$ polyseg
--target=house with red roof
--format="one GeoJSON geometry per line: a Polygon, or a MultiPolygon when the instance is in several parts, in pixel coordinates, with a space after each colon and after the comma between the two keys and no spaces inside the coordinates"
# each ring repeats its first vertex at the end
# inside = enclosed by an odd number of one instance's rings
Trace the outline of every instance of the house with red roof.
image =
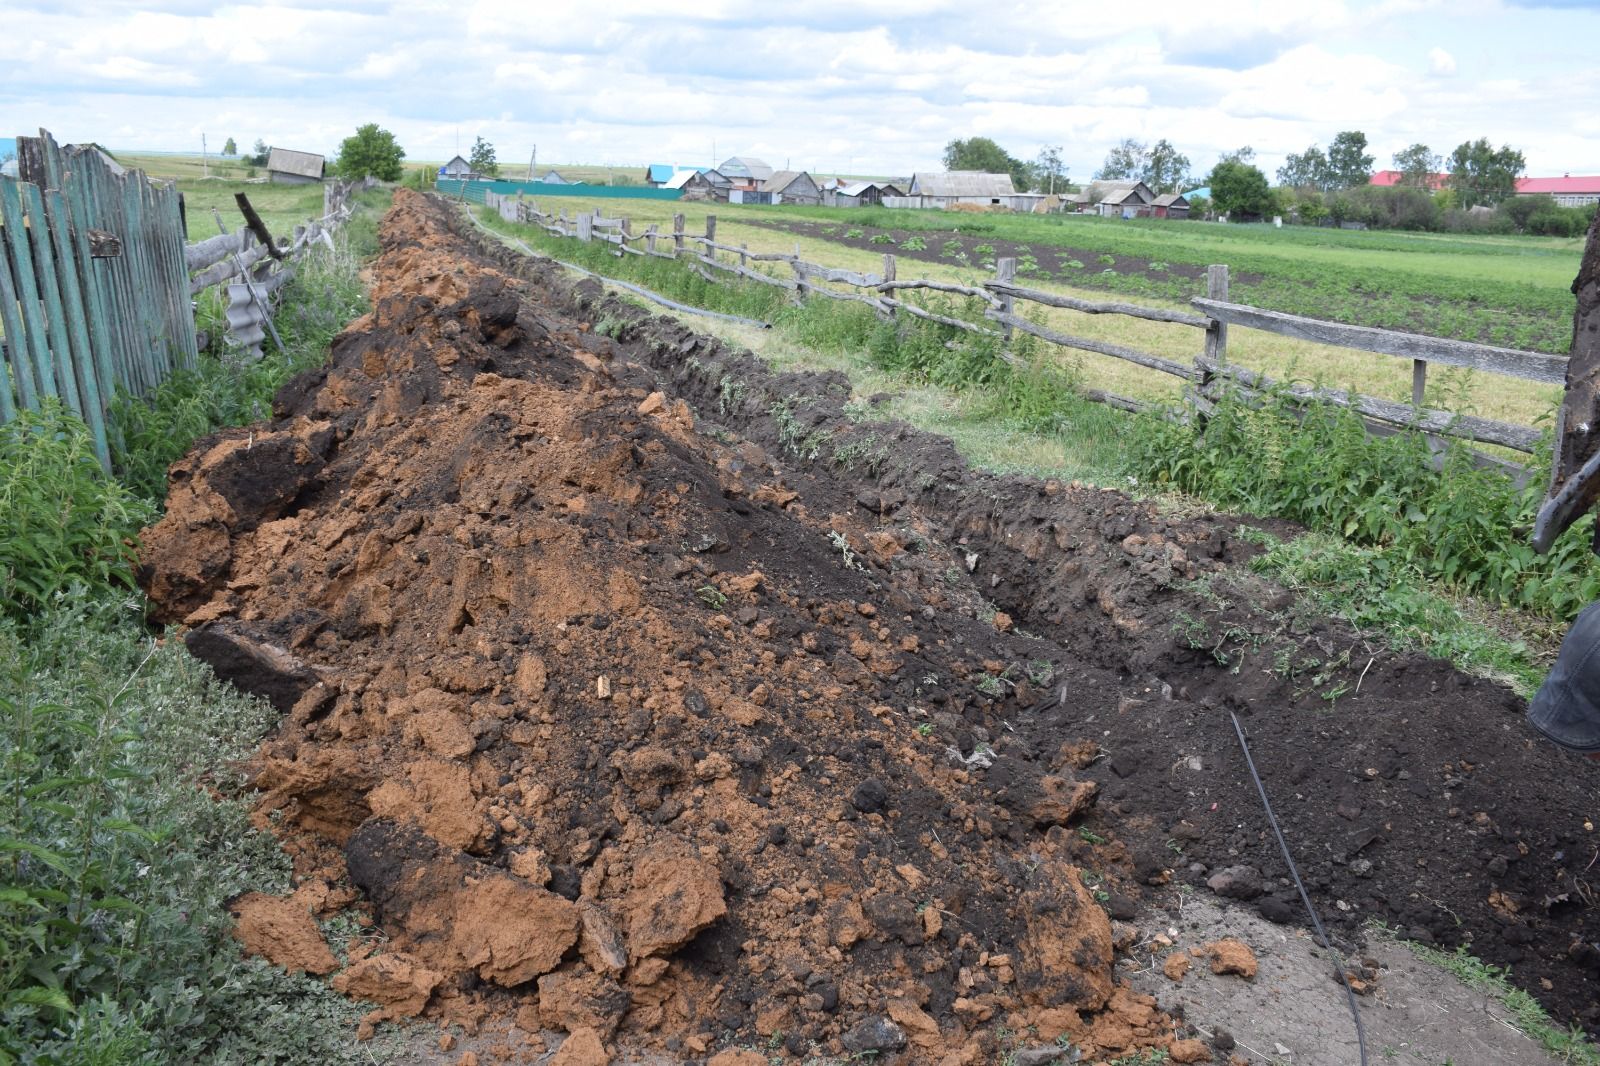
{"type": "MultiPolygon", "coordinates": [[[[1373,174],[1369,181],[1369,185],[1384,187],[1394,187],[1403,184],[1404,172],[1397,170],[1382,170],[1373,174]]],[[[1445,187],[1449,179],[1449,174],[1443,173],[1433,173],[1428,176],[1428,188],[1433,191],[1437,191],[1445,187]]]]}
{"type": "Polygon", "coordinates": [[[1516,183],[1516,195],[1550,195],[1560,207],[1580,207],[1600,203],[1600,176],[1574,176],[1567,174],[1557,178],[1521,178],[1516,183]]]}

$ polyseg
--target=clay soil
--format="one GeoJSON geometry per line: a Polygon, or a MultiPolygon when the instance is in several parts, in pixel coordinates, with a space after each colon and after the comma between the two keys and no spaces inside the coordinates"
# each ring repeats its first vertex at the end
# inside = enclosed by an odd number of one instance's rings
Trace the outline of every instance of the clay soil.
{"type": "Polygon", "coordinates": [[[755,359],[560,275],[550,263],[480,246],[448,204],[401,191],[373,271],[374,311],[334,341],[330,365],[286,385],[269,424],[210,437],[173,467],[167,516],[146,534],[143,575],[159,620],[184,626],[190,650],[285,712],[254,763],[262,817],[294,857],[300,886],[288,901],[240,900],[245,945],[284,965],[323,973],[331,962],[297,915],[353,910],[382,929],[382,950],[335,961],[334,986],[379,1005],[371,1021],[411,1016],[579,1034],[568,1060],[646,1049],[693,1062],[732,1046],[797,1057],[878,1053],[879,1061],[974,1062],[1014,1043],[1071,1040],[1093,1062],[1152,1046],[1192,1053],[1191,1031],[1115,975],[1143,896],[1210,882],[1279,923],[1302,920],[1233,735],[1229,711],[1241,719],[1314,898],[1347,945],[1370,919],[1505,965],[1560,1018],[1598,1023],[1592,770],[1532,737],[1510,692],[1431,661],[1374,648],[1251,575],[1235,518],[1174,519],[1110,491],[973,473],[942,438],[845,415],[850,387],[839,375],[774,375],[755,359]]]}

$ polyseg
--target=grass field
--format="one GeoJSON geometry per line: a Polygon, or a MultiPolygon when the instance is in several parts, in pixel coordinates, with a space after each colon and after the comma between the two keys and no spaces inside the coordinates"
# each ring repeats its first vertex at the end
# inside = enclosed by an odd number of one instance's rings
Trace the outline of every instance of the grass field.
{"type": "MultiPolygon", "coordinates": [[[[1570,339],[1573,299],[1569,287],[1579,259],[1578,242],[1543,238],[1460,237],[1158,221],[1126,222],[1071,216],[1023,216],[561,198],[543,203],[543,209],[626,214],[637,232],[652,222],[669,231],[674,212],[684,212],[689,233],[703,233],[707,213],[718,217],[718,241],[770,252],[799,252],[811,261],[849,269],[876,270],[897,245],[885,243],[870,251],[829,240],[815,224],[844,234],[859,228],[865,238],[923,228],[928,246],[937,247],[940,230],[979,231],[996,239],[1081,248],[1095,267],[1094,256],[1137,257],[1165,263],[1228,263],[1235,279],[1233,300],[1336,320],[1564,352],[1570,339]],[[772,223],[806,225],[805,235],[774,228],[772,223]],[[1500,327],[1483,336],[1482,322],[1502,323],[1500,327]]],[[[1314,381],[1403,402],[1411,398],[1410,361],[1303,342],[1237,327],[1229,332],[1229,359],[1277,378],[1314,381]]],[[[1526,425],[1543,425],[1560,399],[1559,387],[1438,367],[1429,371],[1429,405],[1526,425]]],[[[1188,327],[1050,308],[1047,324],[1073,335],[1109,341],[1188,362],[1201,350],[1201,334],[1188,327]]],[[[1069,280],[1029,278],[1034,288],[1097,299],[1109,289],[1150,305],[1183,308],[1204,282],[1162,271],[1145,276],[1090,271],[1069,280]]],[[[1179,380],[1104,356],[1060,350],[1060,357],[1078,362],[1086,384],[1141,399],[1175,400],[1183,386],[1179,380]]],[[[978,283],[989,275],[981,264],[900,260],[898,276],[978,283]]]]}
{"type": "Polygon", "coordinates": [[[220,212],[225,230],[234,231],[244,222],[235,200],[235,194],[243,191],[274,236],[288,235],[294,226],[321,215],[323,194],[321,185],[275,185],[265,182],[265,168],[250,168],[236,159],[221,161],[213,155],[207,169],[199,155],[144,155],[134,152],[116,152],[116,157],[123,166],[141,170],[154,178],[175,179],[184,199],[191,242],[214,236],[219,232],[212,210],[220,212]],[[210,177],[202,176],[208,168],[210,177]]]}

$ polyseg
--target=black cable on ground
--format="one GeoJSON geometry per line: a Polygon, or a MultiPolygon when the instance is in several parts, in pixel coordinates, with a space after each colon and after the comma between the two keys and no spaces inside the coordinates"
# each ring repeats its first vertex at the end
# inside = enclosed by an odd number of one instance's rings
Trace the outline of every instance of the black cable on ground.
{"type": "Polygon", "coordinates": [[[763,329],[771,329],[771,324],[763,321],[687,305],[669,299],[637,285],[588,270],[580,266],[542,255],[517,238],[502,234],[486,226],[470,209],[467,214],[480,229],[502,241],[515,245],[528,255],[549,258],[559,266],[628,290],[656,303],[674,310],[737,323],[763,329]]]}
{"type": "Polygon", "coordinates": [[[1249,769],[1270,824],[1305,908],[1310,917],[1320,943],[1334,955],[1340,981],[1344,988],[1356,1031],[1361,1066],[1368,1066],[1368,1061],[1363,1026],[1354,992],[1349,983],[1342,956],[1331,942],[1310,899],[1288,847],[1252,758],[1248,744],[1237,716],[1230,711],[1230,716],[1249,769]]]}

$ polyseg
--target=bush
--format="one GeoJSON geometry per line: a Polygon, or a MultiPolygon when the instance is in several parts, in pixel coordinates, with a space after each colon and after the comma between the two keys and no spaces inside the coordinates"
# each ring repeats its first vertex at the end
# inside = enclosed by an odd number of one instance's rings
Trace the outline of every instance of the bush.
{"type": "MultiPolygon", "coordinates": [[[[1223,398],[1197,438],[1191,428],[1154,416],[1143,416],[1142,431],[1131,434],[1133,471],[1147,484],[1167,486],[1254,514],[1286,518],[1362,545],[1379,546],[1421,575],[1502,604],[1565,620],[1600,595],[1600,562],[1587,549],[1595,518],[1588,515],[1567,532],[1548,556],[1536,556],[1525,539],[1543,495],[1543,482],[1535,477],[1520,491],[1501,472],[1476,467],[1466,446],[1450,444],[1442,470],[1433,469],[1424,437],[1406,432],[1385,438],[1369,436],[1357,414],[1325,404],[1298,405],[1281,393],[1255,403],[1235,394],[1223,398]]],[[[1548,457],[1532,461],[1536,470],[1548,457]]]]}
{"type": "Polygon", "coordinates": [[[133,588],[133,540],[155,509],[102,471],[87,426],[73,413],[51,400],[41,412],[23,412],[13,421],[0,426],[0,615],[22,622],[43,610],[58,593],[74,584],[123,589],[133,588]]]}

